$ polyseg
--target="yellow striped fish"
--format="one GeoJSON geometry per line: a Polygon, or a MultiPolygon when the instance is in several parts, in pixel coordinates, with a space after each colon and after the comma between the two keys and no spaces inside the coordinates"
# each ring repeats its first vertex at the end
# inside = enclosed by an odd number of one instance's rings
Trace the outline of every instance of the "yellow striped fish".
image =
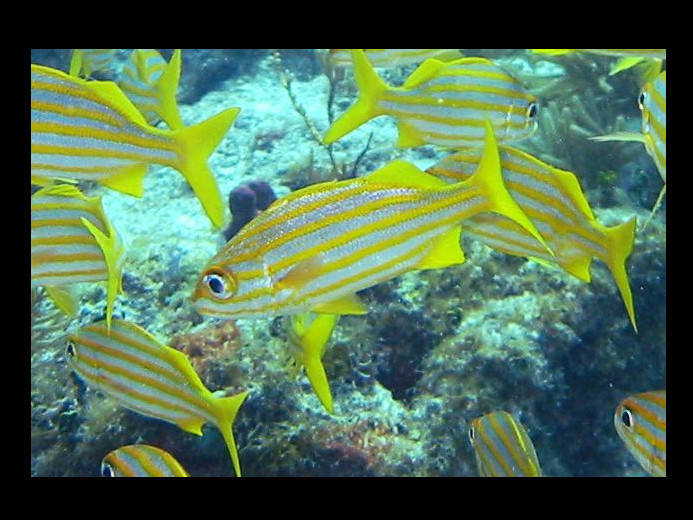
{"type": "Polygon", "coordinates": [[[139,326],[124,320],[115,319],[109,332],[103,321],[84,327],[69,336],[67,355],[75,372],[93,388],[102,391],[130,410],[175,424],[185,431],[202,436],[202,426],[208,422],[214,424],[222,433],[232,460],[236,475],[241,476],[240,464],[232,427],[237,414],[248,393],[247,391],[230,397],[218,398],[204,386],[185,354],[161,343],[139,326]]]}
{"type": "Polygon", "coordinates": [[[654,215],[660,204],[666,192],[666,71],[662,71],[657,77],[645,85],[639,96],[638,101],[642,114],[642,133],[617,133],[589,138],[596,141],[634,141],[643,143],[648,154],[652,157],[665,184],[660,193],[650,216],[654,215]]]}
{"type": "Polygon", "coordinates": [[[614,423],[618,434],[628,449],[646,471],[654,476],[666,476],[666,390],[645,392],[631,396],[623,400],[616,409],[614,416],[614,423]]]}
{"type": "Polygon", "coordinates": [[[112,65],[115,53],[115,49],[74,49],[72,54],[69,71],[69,75],[75,77],[80,77],[89,78],[93,72],[104,71],[109,70],[112,65]]]}
{"type": "MultiPolygon", "coordinates": [[[[421,63],[427,59],[434,58],[443,61],[451,61],[463,57],[458,49],[363,49],[370,63],[375,67],[397,67],[421,63]]],[[[336,67],[346,67],[352,65],[351,53],[351,49],[329,49],[329,59],[332,65],[336,67]]]]}
{"type": "MultiPolygon", "coordinates": [[[[507,146],[500,146],[500,157],[503,178],[510,194],[536,227],[554,254],[550,255],[544,246],[522,227],[501,215],[490,213],[477,215],[463,222],[463,231],[468,235],[499,251],[516,256],[528,257],[541,263],[557,264],[567,272],[585,282],[591,282],[590,270],[592,259],[597,258],[605,262],[615,279],[633,327],[637,331],[633,299],[625,264],[632,251],[635,233],[635,217],[615,227],[605,227],[596,220],[574,174],[551,166],[523,151],[507,146]]],[[[481,155],[477,149],[449,155],[427,171],[450,182],[464,181],[474,173],[481,155]]]]}
{"type": "Polygon", "coordinates": [[[326,373],[322,362],[322,358],[329,340],[340,315],[329,314],[301,313],[292,315],[289,319],[287,333],[291,355],[299,365],[305,367],[306,374],[316,395],[321,403],[330,414],[334,414],[333,401],[326,373]]]}
{"type": "Polygon", "coordinates": [[[471,421],[469,432],[469,437],[475,453],[479,475],[483,477],[541,477],[542,473],[535,449],[530,438],[521,423],[508,413],[504,411],[499,411],[486,414],[471,421]]]}
{"type": "Polygon", "coordinates": [[[402,87],[390,87],[378,76],[362,50],[353,50],[354,75],[359,89],[359,98],[327,131],[323,140],[327,145],[334,142],[376,116],[387,115],[397,118],[399,135],[397,146],[408,147],[430,144],[446,147],[480,146],[483,142],[485,121],[490,120],[498,140],[502,142],[521,140],[529,136],[536,129],[537,101],[515,78],[489,60],[481,58],[464,58],[446,63],[435,59],[426,60],[410,75],[402,87]]]}
{"type": "Polygon", "coordinates": [[[118,191],[137,196],[142,196],[142,181],[149,164],[158,164],[172,167],[180,172],[190,185],[215,226],[222,227],[224,218],[224,204],[213,174],[206,161],[226,133],[239,112],[239,108],[230,108],[197,125],[177,131],[161,130],[148,125],[142,115],[114,83],[103,81],[87,81],[71,77],[58,70],[31,64],[31,183],[42,185],[48,184],[54,179],[95,181],[118,191]]]}
{"type": "Polygon", "coordinates": [[[199,313],[229,317],[260,317],[295,314],[310,311],[338,314],[364,314],[366,309],[355,292],[393,278],[411,270],[439,268],[464,263],[464,255],[459,243],[460,225],[463,220],[481,212],[496,211],[517,222],[541,240],[533,225],[509,195],[502,181],[497,146],[488,122],[484,151],[476,174],[466,182],[449,185],[404,161],[395,161],[368,176],[337,182],[320,183],[294,192],[278,200],[239,231],[209,263],[200,275],[193,298],[199,313]]]}
{"type": "Polygon", "coordinates": [[[121,447],[108,453],[104,458],[101,465],[101,476],[106,477],[189,477],[188,473],[174,457],[167,452],[157,447],[141,444],[135,444],[121,447]]]}
{"type": "Polygon", "coordinates": [[[123,91],[151,125],[155,125],[162,120],[173,130],[182,129],[184,125],[176,101],[176,97],[181,71],[181,50],[177,48],[168,64],[159,52],[153,49],[135,49],[131,54],[128,62],[125,66],[118,84],[123,91]]]}
{"type": "Polygon", "coordinates": [[[657,66],[661,66],[661,61],[666,59],[666,49],[532,49],[533,53],[555,56],[569,54],[577,52],[584,52],[597,55],[616,57],[620,58],[618,62],[611,68],[610,75],[623,71],[641,63],[646,60],[652,60],[657,62],[657,66]]]}
{"type": "Polygon", "coordinates": [[[109,327],[116,296],[122,291],[121,282],[125,249],[119,236],[104,213],[100,197],[86,197],[73,185],[55,185],[38,190],[31,198],[31,286],[43,286],[59,308],[72,316],[77,312],[77,303],[66,286],[82,282],[107,281],[107,304],[106,317],[109,327]]]}

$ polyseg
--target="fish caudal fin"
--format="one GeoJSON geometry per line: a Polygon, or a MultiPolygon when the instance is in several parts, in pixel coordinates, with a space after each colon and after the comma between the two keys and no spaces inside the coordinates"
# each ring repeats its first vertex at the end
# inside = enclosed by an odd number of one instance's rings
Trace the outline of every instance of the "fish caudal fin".
{"type": "Polygon", "coordinates": [[[554,254],[535,226],[512,197],[505,186],[501,169],[499,151],[491,123],[487,119],[484,146],[484,150],[475,174],[457,185],[467,184],[476,185],[491,204],[490,210],[509,218],[521,226],[542,244],[552,255],[554,254]]]}
{"type": "Polygon", "coordinates": [[[122,264],[124,253],[124,249],[117,234],[113,228],[110,229],[110,236],[106,236],[102,231],[91,223],[88,219],[81,217],[82,223],[94,237],[103,253],[108,270],[106,320],[108,330],[110,330],[114,304],[117,294],[122,291],[121,281],[122,277],[122,264]]]}
{"type": "Polygon", "coordinates": [[[626,260],[632,252],[635,236],[636,222],[636,218],[634,217],[629,220],[619,225],[609,228],[605,228],[604,232],[607,237],[608,243],[608,257],[604,259],[615,280],[625,305],[630,320],[635,331],[637,332],[637,328],[633,302],[633,298],[625,265],[626,260]]]}
{"type": "Polygon", "coordinates": [[[241,477],[240,463],[237,448],[233,434],[232,428],[239,410],[249,393],[247,390],[236,395],[229,397],[219,399],[218,429],[220,430],[225,441],[233,464],[236,476],[241,477]]]}
{"type": "Polygon", "coordinates": [[[215,178],[207,163],[209,158],[224,137],[240,111],[240,108],[230,108],[196,125],[174,132],[174,136],[180,147],[180,158],[177,167],[192,188],[213,224],[218,228],[222,228],[224,224],[224,204],[215,178]]]}
{"type": "MultiPolygon", "coordinates": [[[[330,314],[318,314],[302,332],[300,340],[303,353],[303,361],[307,376],[320,402],[330,414],[334,414],[333,401],[328,380],[322,361],[326,346],[340,315],[330,314]]],[[[291,324],[295,326],[296,321],[305,319],[305,315],[294,315],[291,324]]]]}
{"type": "Polygon", "coordinates": [[[158,93],[161,110],[161,117],[172,130],[178,130],[184,128],[184,124],[182,120],[176,100],[176,96],[179,84],[181,72],[181,59],[182,61],[181,49],[176,49],[171,59],[159,80],[159,88],[158,93]]]}
{"type": "Polygon", "coordinates": [[[388,85],[378,76],[362,49],[354,49],[351,54],[354,67],[354,75],[359,91],[359,98],[352,106],[333,123],[324,136],[323,143],[330,145],[374,117],[380,114],[377,108],[377,103],[383,92],[389,89],[388,85]]]}

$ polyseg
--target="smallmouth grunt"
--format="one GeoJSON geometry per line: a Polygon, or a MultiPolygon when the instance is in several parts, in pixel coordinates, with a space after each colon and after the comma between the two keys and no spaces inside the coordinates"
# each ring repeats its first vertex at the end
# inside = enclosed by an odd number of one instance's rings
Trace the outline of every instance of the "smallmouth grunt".
{"type": "Polygon", "coordinates": [[[101,476],[106,477],[190,477],[188,473],[182,466],[171,454],[157,447],[141,444],[136,444],[121,447],[108,453],[104,458],[101,465],[101,476]]]}
{"type": "Polygon", "coordinates": [[[291,355],[298,364],[305,368],[306,374],[316,395],[321,403],[330,414],[334,414],[333,401],[326,373],[322,361],[326,348],[335,326],[339,319],[339,315],[331,314],[318,314],[308,313],[294,314],[288,318],[287,333],[291,355]]]}
{"type": "Polygon", "coordinates": [[[186,432],[202,435],[202,426],[208,422],[214,424],[220,431],[227,445],[236,475],[241,476],[240,464],[232,427],[239,410],[248,395],[247,391],[228,397],[217,397],[205,387],[186,356],[181,352],[163,344],[139,326],[124,320],[116,319],[108,331],[103,321],[84,327],[69,336],[66,353],[72,368],[90,386],[103,392],[130,410],[175,424],[186,432]]]}
{"type": "Polygon", "coordinates": [[[110,70],[114,59],[115,49],[74,49],[72,55],[69,70],[69,75],[75,77],[80,77],[89,78],[93,72],[110,70]]]}
{"type": "Polygon", "coordinates": [[[91,180],[130,195],[142,196],[142,179],[151,163],[172,167],[179,171],[191,186],[213,224],[219,228],[224,224],[224,205],[216,181],[207,161],[229,129],[240,109],[230,108],[194,126],[175,131],[158,129],[149,125],[137,109],[115,83],[106,81],[88,81],[71,77],[58,70],[31,64],[31,183],[41,185],[51,184],[54,179],[72,181],[91,180]]]}
{"type": "MultiPolygon", "coordinates": [[[[421,63],[427,59],[433,58],[443,61],[451,61],[462,57],[461,51],[455,49],[362,49],[373,67],[397,67],[421,63]]],[[[351,49],[330,49],[328,58],[331,64],[336,67],[346,67],[352,65],[351,53],[351,49]]]]}
{"type": "Polygon", "coordinates": [[[82,282],[107,281],[107,295],[106,318],[109,327],[117,294],[122,292],[121,282],[125,251],[121,238],[104,213],[100,197],[87,197],[74,186],[62,184],[43,188],[31,196],[31,286],[44,286],[49,295],[60,309],[68,315],[76,315],[78,302],[66,286],[82,282]]]}
{"type": "Polygon", "coordinates": [[[471,421],[469,432],[469,437],[475,453],[479,475],[483,477],[542,477],[542,472],[533,443],[522,424],[510,414],[504,411],[499,411],[486,414],[471,421]]]}
{"type": "Polygon", "coordinates": [[[159,52],[153,49],[135,49],[131,54],[128,62],[123,69],[118,85],[151,125],[155,125],[162,119],[171,130],[178,130],[184,127],[176,100],[176,95],[181,73],[181,50],[176,48],[168,64],[159,52]]]}
{"type": "Polygon", "coordinates": [[[497,147],[491,126],[487,122],[484,152],[475,175],[467,181],[450,185],[404,161],[395,161],[365,177],[317,184],[294,192],[278,200],[239,231],[208,264],[199,277],[193,299],[198,312],[214,316],[235,317],[261,317],[296,314],[308,311],[337,314],[362,314],[368,311],[354,293],[412,270],[440,268],[463,263],[465,259],[459,241],[462,221],[474,215],[489,211],[498,212],[519,223],[541,242],[542,238],[506,190],[502,178],[497,147]]]}
{"type": "Polygon", "coordinates": [[[485,120],[490,120],[497,138],[501,142],[521,140],[531,135],[536,128],[537,100],[515,78],[491,61],[483,58],[464,58],[446,63],[435,59],[427,59],[410,75],[402,87],[390,87],[378,76],[362,50],[353,50],[354,75],[359,89],[359,99],[331,125],[323,138],[324,144],[331,144],[376,116],[389,115],[398,119],[398,147],[410,147],[428,144],[454,148],[483,145],[485,120]]]}
{"type": "Polygon", "coordinates": [[[614,423],[618,434],[630,452],[647,472],[654,476],[666,476],[666,390],[638,393],[623,400],[616,409],[614,416],[614,423]]]}
{"type": "MultiPolygon", "coordinates": [[[[593,258],[598,258],[607,265],[617,285],[633,328],[637,332],[634,304],[625,264],[632,251],[635,237],[635,217],[617,226],[606,227],[595,218],[574,173],[556,168],[521,150],[508,146],[499,146],[503,180],[512,197],[537,228],[554,254],[549,254],[544,246],[523,228],[505,217],[494,213],[486,213],[474,216],[464,221],[462,226],[465,234],[501,252],[559,266],[568,273],[585,282],[591,282],[590,268],[593,258]]],[[[469,150],[447,156],[426,171],[449,182],[465,181],[474,173],[481,155],[479,150],[469,150]]]]}

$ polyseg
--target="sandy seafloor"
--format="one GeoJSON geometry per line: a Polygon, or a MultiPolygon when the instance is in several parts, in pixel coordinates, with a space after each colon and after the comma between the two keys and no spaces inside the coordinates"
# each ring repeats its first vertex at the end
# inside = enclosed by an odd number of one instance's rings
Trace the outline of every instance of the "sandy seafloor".
{"type": "MultiPolygon", "coordinates": [[[[304,376],[291,369],[281,319],[238,320],[235,326],[197,315],[189,299],[199,272],[225,240],[212,226],[182,176],[173,169],[152,166],[144,182],[144,196],[138,199],[94,185],[83,186],[88,194],[102,196],[105,210],[127,244],[123,294],[117,300],[115,316],[134,321],[165,342],[178,335],[201,331],[195,366],[210,390],[251,390],[234,426],[244,476],[476,476],[474,455],[467,436],[467,421],[491,410],[507,410],[520,418],[534,442],[545,476],[629,476],[646,475],[623,446],[613,427],[613,409],[628,394],[666,388],[666,202],[645,232],[638,232],[628,267],[640,332],[634,334],[612,277],[603,263],[594,260],[590,285],[526,259],[500,254],[465,237],[463,245],[468,261],[463,265],[443,270],[412,273],[362,292],[370,314],[342,317],[324,361],[335,402],[336,416],[325,413],[304,376]],[[210,330],[233,330],[221,345],[210,330]]],[[[199,438],[170,425],[120,408],[104,395],[88,389],[69,371],[64,354],[64,334],[104,316],[104,284],[84,284],[79,318],[61,319],[40,293],[32,298],[31,476],[98,476],[102,456],[121,445],[140,442],[161,446],[178,458],[193,476],[229,476],[234,474],[221,435],[210,425],[199,438]]],[[[300,186],[332,178],[327,152],[315,142],[280,81],[275,64],[266,51],[224,51],[184,50],[180,109],[186,125],[197,123],[230,106],[242,108],[237,120],[210,160],[223,195],[248,180],[267,180],[279,197],[300,186]]],[[[661,179],[642,145],[595,143],[559,134],[555,140],[573,146],[561,156],[578,176],[598,219],[611,226],[636,214],[642,224],[661,187],[661,179]]],[[[397,131],[392,117],[378,117],[333,145],[337,162],[353,163],[372,132],[372,142],[357,171],[360,176],[396,158],[405,158],[426,169],[447,153],[428,146],[403,151],[394,147],[397,131]]],[[[585,70],[613,88],[600,90],[602,98],[613,99],[612,113],[594,107],[589,77],[572,78],[598,125],[621,117],[630,128],[639,128],[635,74],[605,79],[608,58],[574,58],[568,73],[585,70]]],[[[321,134],[329,127],[326,108],[329,82],[312,50],[284,52],[282,65],[295,76],[290,88],[321,134]]],[[[551,74],[563,71],[559,60],[544,61],[519,50],[469,53],[500,59],[510,70],[551,74]]],[[[354,100],[355,88],[349,73],[337,83],[335,114],[341,113],[354,100]]],[[[67,69],[69,51],[33,50],[32,62],[67,69]]],[[[541,132],[517,147],[557,155],[563,151],[541,132]]],[[[409,69],[380,72],[392,82],[404,79],[409,69]]],[[[552,92],[555,104],[565,99],[552,92]]]]}

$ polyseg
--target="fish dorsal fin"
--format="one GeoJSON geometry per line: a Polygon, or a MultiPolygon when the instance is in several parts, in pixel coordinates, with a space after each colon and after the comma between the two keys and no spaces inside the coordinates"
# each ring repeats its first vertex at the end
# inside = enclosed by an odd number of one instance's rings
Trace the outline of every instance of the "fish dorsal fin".
{"type": "Polygon", "coordinates": [[[429,58],[419,65],[419,67],[408,77],[403,85],[405,89],[415,88],[434,77],[444,67],[450,64],[450,62],[446,62],[433,58],[429,58]]]}
{"type": "Polygon", "coordinates": [[[365,305],[355,293],[352,293],[331,301],[319,304],[312,309],[314,312],[330,314],[351,315],[360,315],[365,314],[369,311],[365,305]]]}
{"type": "Polygon", "coordinates": [[[403,160],[395,160],[372,173],[362,178],[366,182],[381,184],[391,184],[399,186],[423,188],[438,188],[447,186],[446,182],[436,177],[421,170],[413,164],[403,160]]]}
{"type": "Polygon", "coordinates": [[[436,239],[428,255],[416,266],[420,269],[434,269],[447,267],[464,263],[466,259],[463,251],[460,245],[461,227],[458,225],[443,234],[443,235],[436,239]]]}
{"type": "Polygon", "coordinates": [[[144,117],[124,93],[116,83],[109,81],[85,81],[81,84],[106,100],[113,106],[122,112],[130,120],[141,125],[151,128],[144,117]]]}
{"type": "Polygon", "coordinates": [[[595,219],[591,209],[582,190],[576,175],[568,171],[552,168],[553,173],[557,176],[561,184],[568,193],[571,200],[585,217],[591,220],[595,219]]]}

